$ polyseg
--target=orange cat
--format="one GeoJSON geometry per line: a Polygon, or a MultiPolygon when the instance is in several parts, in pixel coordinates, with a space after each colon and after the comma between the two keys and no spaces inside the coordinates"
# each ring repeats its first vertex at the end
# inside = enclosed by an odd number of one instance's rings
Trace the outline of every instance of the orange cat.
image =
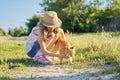
{"type": "MultiPolygon", "coordinates": [[[[70,47],[69,43],[64,39],[60,36],[56,42],[55,45],[55,52],[59,52],[61,54],[67,54],[65,55],[69,56],[69,60],[70,64],[73,64],[72,59],[74,57],[75,53],[75,47],[73,46],[74,47],[70,47]]],[[[60,64],[62,64],[62,62],[63,58],[60,58],[60,64]]]]}

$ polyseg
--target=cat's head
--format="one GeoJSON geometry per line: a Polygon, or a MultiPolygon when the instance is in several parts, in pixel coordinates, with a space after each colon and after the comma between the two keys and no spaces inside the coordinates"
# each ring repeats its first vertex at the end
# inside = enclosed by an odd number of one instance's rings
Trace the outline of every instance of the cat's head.
{"type": "Polygon", "coordinates": [[[69,56],[70,57],[74,57],[75,53],[75,47],[73,46],[71,47],[66,47],[65,52],[65,54],[69,56]]]}

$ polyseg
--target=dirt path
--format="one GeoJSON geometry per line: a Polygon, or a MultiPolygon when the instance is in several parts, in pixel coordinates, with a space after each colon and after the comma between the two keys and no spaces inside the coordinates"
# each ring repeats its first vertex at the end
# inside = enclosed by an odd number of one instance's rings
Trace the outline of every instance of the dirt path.
{"type": "MultiPolygon", "coordinates": [[[[22,71],[18,71],[17,75],[14,76],[13,74],[12,77],[14,77],[18,76],[17,79],[18,80],[119,80],[114,78],[115,74],[111,73],[112,74],[102,74],[101,70],[102,71],[105,70],[105,66],[104,68],[101,67],[97,68],[99,67],[95,68],[90,68],[74,69],[74,70],[66,68],[67,69],[59,67],[56,65],[48,65],[44,66],[31,66],[26,68],[26,70],[22,71]],[[27,75],[26,73],[27,71],[27,75]]],[[[107,67],[107,69],[110,68],[112,67],[107,67]]]]}

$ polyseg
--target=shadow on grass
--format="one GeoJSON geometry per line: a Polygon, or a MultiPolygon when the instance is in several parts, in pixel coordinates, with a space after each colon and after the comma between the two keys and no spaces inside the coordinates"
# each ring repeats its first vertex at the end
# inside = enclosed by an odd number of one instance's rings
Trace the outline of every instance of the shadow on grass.
{"type": "Polygon", "coordinates": [[[0,80],[14,80],[6,76],[2,77],[0,77],[0,80]]]}
{"type": "Polygon", "coordinates": [[[16,59],[9,59],[8,58],[7,63],[15,63],[22,64],[27,66],[28,65],[34,64],[33,60],[29,58],[18,58],[16,59]]]}
{"type": "MultiPolygon", "coordinates": [[[[37,62],[34,62],[33,59],[29,58],[19,58],[15,59],[8,59],[7,62],[8,66],[9,64],[9,69],[16,67],[27,66],[28,67],[32,67],[30,66],[35,67],[39,67],[37,66],[42,67],[47,65],[44,65],[37,62]]],[[[0,80],[1,80],[1,79],[0,78],[0,80]]]]}

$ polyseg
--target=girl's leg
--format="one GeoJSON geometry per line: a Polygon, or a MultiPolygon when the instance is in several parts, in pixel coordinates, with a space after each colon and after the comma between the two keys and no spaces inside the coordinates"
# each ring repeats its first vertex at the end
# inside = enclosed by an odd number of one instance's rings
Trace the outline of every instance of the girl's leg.
{"type": "Polygon", "coordinates": [[[42,64],[50,64],[51,62],[51,60],[47,57],[43,55],[42,54],[40,50],[38,50],[38,51],[34,57],[33,58],[34,61],[42,64]]]}
{"type": "Polygon", "coordinates": [[[37,56],[41,56],[42,54],[39,49],[38,51],[35,55],[34,57],[37,56]]]}
{"type": "Polygon", "coordinates": [[[39,56],[35,56],[33,59],[34,61],[39,63],[42,64],[50,64],[52,62],[45,56],[41,55],[39,56]]]}
{"type": "Polygon", "coordinates": [[[50,63],[45,57],[41,55],[42,56],[35,56],[33,60],[36,62],[43,64],[50,64],[50,63]]]}
{"type": "Polygon", "coordinates": [[[38,41],[39,40],[35,41],[33,46],[31,50],[27,53],[29,55],[27,56],[34,57],[39,50],[40,49],[40,45],[39,45],[38,41]]]}

